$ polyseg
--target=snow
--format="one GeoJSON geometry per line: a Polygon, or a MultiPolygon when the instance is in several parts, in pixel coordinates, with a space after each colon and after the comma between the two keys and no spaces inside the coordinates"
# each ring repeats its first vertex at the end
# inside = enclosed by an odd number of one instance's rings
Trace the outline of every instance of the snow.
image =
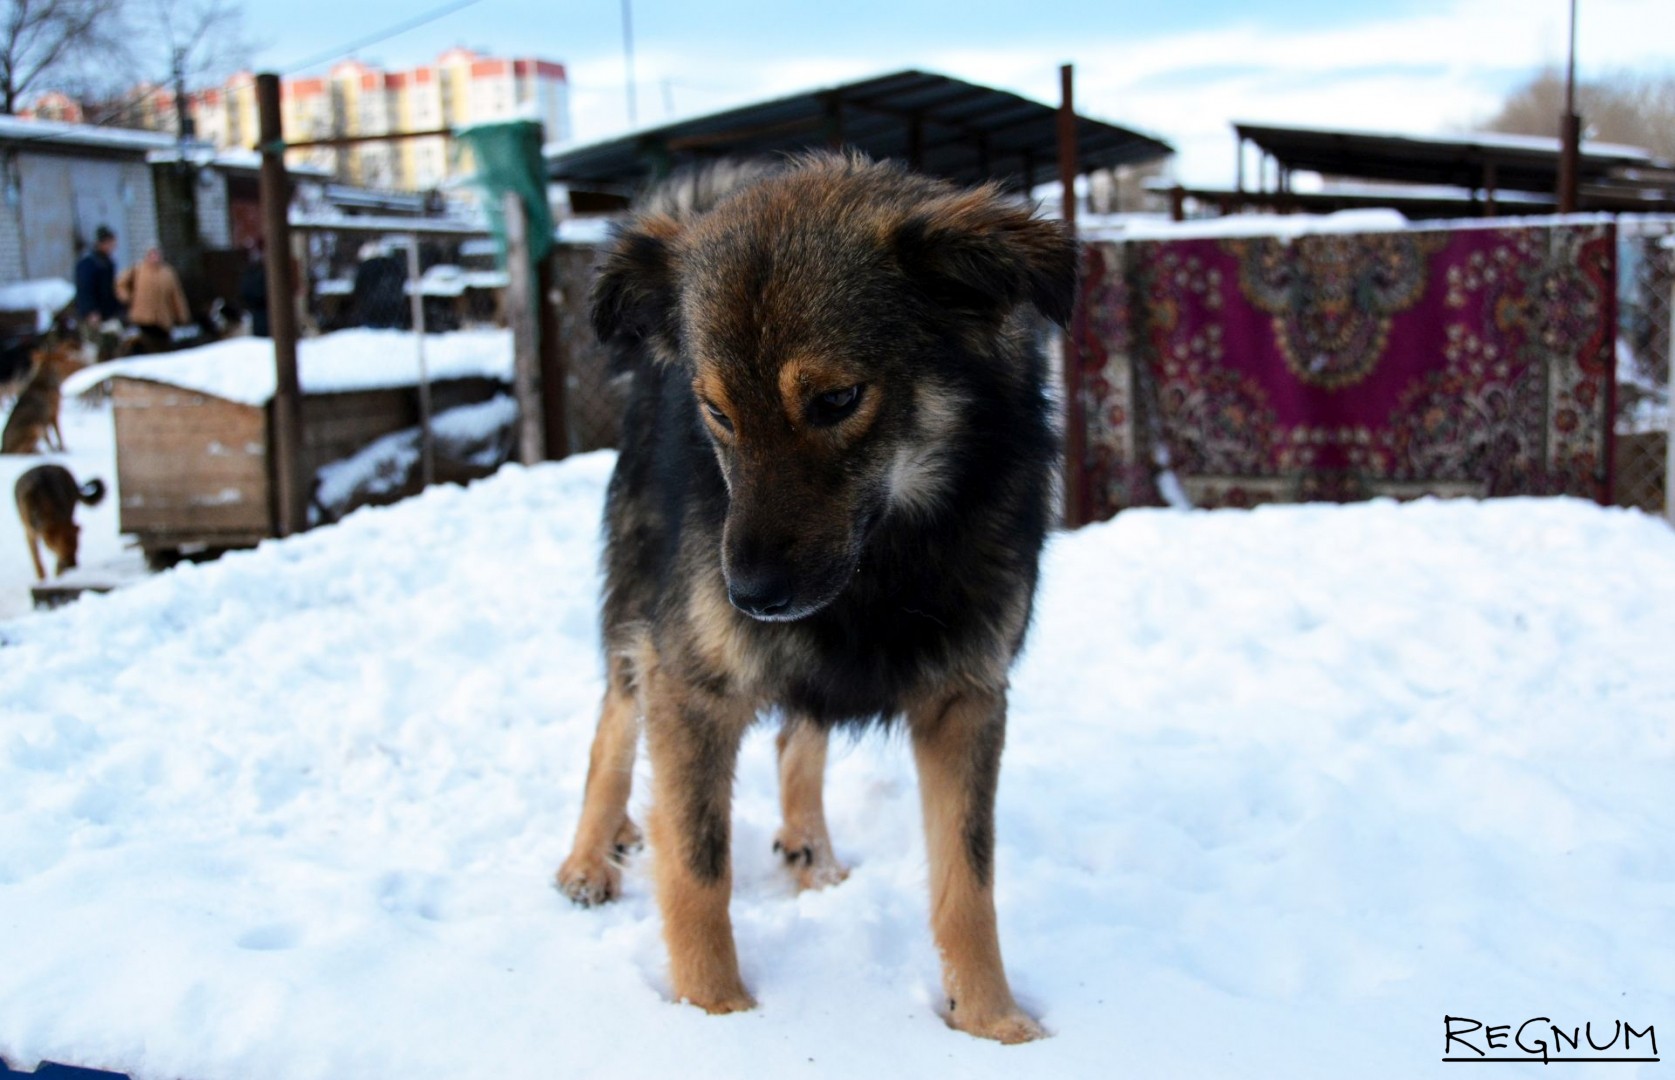
{"type": "Polygon", "coordinates": [[[43,333],[51,328],[54,316],[74,300],[75,286],[59,278],[45,278],[0,285],[0,311],[35,311],[37,315],[37,331],[43,333]]]}
{"type": "MultiPolygon", "coordinates": [[[[153,357],[139,357],[101,364],[73,375],[64,385],[66,395],[81,395],[109,378],[120,376],[157,381],[246,404],[265,405],[277,387],[272,339],[241,336],[197,348],[153,357]]],[[[304,393],[334,393],[417,385],[419,370],[415,335],[404,331],[353,329],[301,340],[298,345],[299,377],[304,393]]],[[[425,336],[425,357],[431,381],[476,377],[511,381],[513,363],[510,331],[491,328],[425,336]]]]}
{"type": "MultiPolygon", "coordinates": [[[[409,484],[422,455],[422,428],[413,426],[376,439],[349,457],[324,465],[316,471],[317,486],[311,497],[310,525],[323,519],[336,520],[355,500],[387,495],[409,484]]],[[[431,422],[436,454],[479,469],[491,469],[506,460],[518,411],[515,399],[504,393],[484,402],[452,408],[436,415],[431,422]]]]}
{"type": "Polygon", "coordinates": [[[175,146],[176,137],[168,134],[139,130],[8,116],[0,116],[0,139],[12,144],[49,143],[98,147],[143,152],[175,146]]]}
{"type": "Polygon", "coordinates": [[[1328,214],[1291,214],[1241,213],[1176,222],[1156,216],[1110,215],[1108,221],[1095,216],[1078,227],[1087,239],[1148,241],[1157,240],[1210,239],[1230,237],[1273,237],[1288,241],[1306,235],[1424,230],[1498,229],[1608,223],[1613,219],[1601,214],[1546,215],[1530,217],[1473,218],[1410,223],[1398,210],[1372,208],[1344,210],[1328,214]]]}
{"type": "MultiPolygon", "coordinates": [[[[1675,803],[1668,786],[1675,755],[1675,535],[1656,519],[1567,500],[1308,506],[1208,512],[1134,511],[1050,543],[1032,640],[1016,672],[998,808],[997,905],[1013,987],[1054,1037],[1001,1049],[950,1031],[938,1020],[938,966],[926,926],[925,858],[910,754],[900,736],[835,741],[826,803],[849,880],[828,891],[795,896],[769,848],[777,820],[771,726],[752,733],[740,763],[734,819],[734,926],[757,1011],[718,1019],[670,1002],[647,853],[632,860],[616,906],[575,910],[549,885],[575,827],[602,676],[595,625],[599,511],[612,457],[597,453],[354,514],[340,525],[154,577],[123,591],[0,626],[0,928],[0,1056],[16,1068],[49,1059],[161,1078],[816,1076],[1412,1077],[1440,1057],[1442,1016],[1649,1024],[1675,1011],[1675,803]]],[[[643,820],[647,770],[640,764],[633,809],[643,820]]]]}

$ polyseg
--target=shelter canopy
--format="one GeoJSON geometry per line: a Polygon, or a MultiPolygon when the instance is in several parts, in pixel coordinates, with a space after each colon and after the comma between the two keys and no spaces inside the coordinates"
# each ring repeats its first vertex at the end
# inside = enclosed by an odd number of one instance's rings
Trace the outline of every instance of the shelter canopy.
{"type": "MultiPolygon", "coordinates": [[[[1012,189],[1027,188],[1056,176],[1058,109],[1014,94],[940,75],[911,70],[793,95],[639,131],[613,139],[547,154],[549,177],[580,190],[623,196],[682,165],[729,156],[763,156],[829,147],[851,147],[874,157],[895,159],[930,174],[967,184],[993,179],[1012,189]]],[[[1076,126],[1077,168],[1081,172],[1153,161],[1173,153],[1172,146],[1152,136],[1079,115],[1076,126]]]]}

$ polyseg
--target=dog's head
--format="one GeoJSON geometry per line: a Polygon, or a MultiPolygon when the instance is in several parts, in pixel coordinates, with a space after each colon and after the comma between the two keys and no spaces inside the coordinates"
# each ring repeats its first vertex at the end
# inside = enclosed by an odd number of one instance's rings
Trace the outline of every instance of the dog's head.
{"type": "Polygon", "coordinates": [[[1074,301],[1075,248],[1066,230],[989,187],[968,191],[857,158],[821,154],[735,193],[698,217],[645,214],[615,238],[595,287],[593,320],[603,341],[620,336],[688,379],[730,494],[720,560],[734,606],[759,620],[782,621],[810,616],[834,600],[853,577],[871,531],[890,513],[935,514],[953,481],[948,453],[956,440],[975,436],[966,427],[975,367],[989,383],[1023,382],[1017,336],[1026,332],[1019,313],[1030,306],[1063,325],[1074,301]]]}

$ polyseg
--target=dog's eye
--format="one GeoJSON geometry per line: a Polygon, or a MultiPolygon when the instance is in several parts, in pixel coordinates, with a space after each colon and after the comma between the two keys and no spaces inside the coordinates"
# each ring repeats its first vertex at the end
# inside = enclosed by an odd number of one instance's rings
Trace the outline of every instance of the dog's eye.
{"type": "Polygon", "coordinates": [[[715,405],[707,401],[701,401],[703,407],[717,424],[725,430],[730,432],[734,429],[731,420],[715,405]]]}
{"type": "Polygon", "coordinates": [[[821,394],[811,402],[808,412],[808,421],[815,426],[829,426],[837,424],[854,413],[863,395],[864,385],[858,384],[846,388],[821,394]]]}

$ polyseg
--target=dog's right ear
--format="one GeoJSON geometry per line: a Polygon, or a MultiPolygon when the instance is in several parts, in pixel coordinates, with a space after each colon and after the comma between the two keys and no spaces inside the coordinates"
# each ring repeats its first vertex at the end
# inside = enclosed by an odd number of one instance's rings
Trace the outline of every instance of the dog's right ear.
{"type": "Polygon", "coordinates": [[[616,235],[608,248],[591,293],[591,321],[600,342],[608,342],[619,335],[651,341],[661,335],[672,339],[674,308],[671,242],[681,229],[678,222],[664,215],[642,216],[616,235]]]}

